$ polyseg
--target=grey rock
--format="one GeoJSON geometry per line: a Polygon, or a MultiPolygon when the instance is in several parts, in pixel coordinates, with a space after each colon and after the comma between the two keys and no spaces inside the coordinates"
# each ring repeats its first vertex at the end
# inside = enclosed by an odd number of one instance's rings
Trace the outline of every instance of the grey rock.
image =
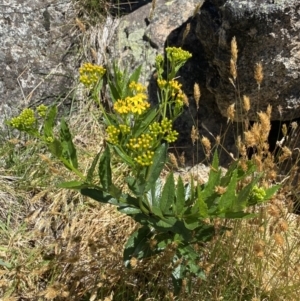
{"type": "Polygon", "coordinates": [[[240,121],[242,117],[239,98],[244,94],[250,96],[252,107],[247,116],[252,120],[257,120],[257,111],[264,111],[269,104],[273,106],[272,120],[289,120],[300,117],[300,4],[299,0],[217,0],[206,0],[201,10],[201,14],[197,15],[196,33],[205,53],[205,58],[209,64],[206,76],[206,86],[215,96],[221,113],[225,116],[229,104],[236,103],[236,120],[240,121]],[[238,85],[238,94],[229,80],[230,44],[231,40],[235,35],[238,46],[238,85]],[[254,76],[254,65],[259,62],[263,64],[264,78],[259,91],[254,76]],[[280,105],[282,110],[277,110],[280,105]]]}
{"type": "Polygon", "coordinates": [[[155,58],[158,53],[163,53],[165,45],[168,45],[168,40],[173,31],[176,31],[189,17],[193,16],[195,8],[199,0],[184,1],[180,0],[155,0],[155,4],[149,3],[143,6],[120,19],[120,24],[116,33],[114,40],[109,47],[111,54],[110,59],[118,59],[118,64],[128,67],[133,70],[140,65],[142,65],[141,81],[148,85],[151,75],[155,70],[154,66],[155,58]]]}
{"type": "Polygon", "coordinates": [[[72,1],[46,0],[42,1],[36,0],[2,0],[0,7],[1,13],[0,26],[0,129],[3,125],[4,119],[9,118],[13,115],[17,114],[22,107],[27,106],[34,106],[41,103],[50,104],[60,96],[66,96],[69,92],[69,88],[73,80],[74,71],[77,67],[76,54],[76,44],[78,32],[75,29],[73,20],[75,16],[72,1]]]}

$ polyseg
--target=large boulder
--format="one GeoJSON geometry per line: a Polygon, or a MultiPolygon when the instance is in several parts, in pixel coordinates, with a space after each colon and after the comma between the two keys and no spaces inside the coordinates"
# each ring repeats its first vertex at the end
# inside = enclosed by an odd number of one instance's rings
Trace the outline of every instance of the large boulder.
{"type": "Polygon", "coordinates": [[[72,0],[61,1],[57,0],[3,0],[1,4],[0,33],[1,31],[0,51],[0,130],[4,124],[4,119],[19,113],[19,109],[25,106],[32,106],[44,103],[51,103],[59,98],[62,99],[70,94],[70,87],[74,77],[74,71],[77,63],[76,56],[78,52],[78,32],[74,24],[75,13],[72,0]]]}
{"type": "Polygon", "coordinates": [[[265,110],[269,103],[273,106],[272,120],[289,120],[300,117],[300,0],[206,0],[197,16],[196,34],[205,52],[205,58],[209,65],[206,74],[206,86],[214,95],[221,113],[225,116],[229,105],[236,102],[236,119],[240,121],[242,119],[239,100],[244,94],[250,97],[252,106],[247,116],[253,120],[257,119],[256,111],[265,110]],[[235,35],[238,47],[238,76],[235,89],[229,79],[231,77],[229,65],[231,55],[230,47],[231,40],[235,35]],[[254,70],[255,64],[260,62],[263,66],[264,78],[259,89],[254,77],[254,70]]]}
{"type": "MultiPolygon", "coordinates": [[[[118,61],[118,63],[133,70],[140,65],[142,65],[142,70],[141,79],[144,83],[148,83],[152,74],[155,70],[155,58],[158,53],[163,53],[165,45],[172,44],[171,38],[173,38],[175,31],[175,40],[178,38],[185,22],[192,17],[199,0],[181,1],[183,0],[156,0],[137,9],[122,17],[113,41],[109,46],[110,55],[107,63],[114,59],[118,61]]],[[[150,1],[142,1],[143,4],[150,1]]]]}

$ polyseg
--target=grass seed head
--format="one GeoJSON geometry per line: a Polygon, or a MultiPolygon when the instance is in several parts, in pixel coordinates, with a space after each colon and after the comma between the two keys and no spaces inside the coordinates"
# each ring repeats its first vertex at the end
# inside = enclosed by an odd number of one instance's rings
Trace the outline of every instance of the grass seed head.
{"type": "Polygon", "coordinates": [[[232,122],[234,121],[235,111],[235,105],[234,103],[230,105],[227,109],[227,117],[228,119],[227,124],[230,120],[232,122]]]}
{"type": "Polygon", "coordinates": [[[282,125],[282,133],[285,138],[287,135],[287,127],[285,123],[282,125]]]}
{"type": "Polygon", "coordinates": [[[197,111],[199,108],[199,102],[201,95],[200,87],[198,83],[195,83],[194,86],[194,97],[196,104],[197,111]]]}
{"type": "Polygon", "coordinates": [[[219,135],[217,135],[215,139],[215,142],[217,146],[221,144],[221,136],[219,135]]]}
{"type": "Polygon", "coordinates": [[[176,158],[174,154],[173,153],[169,153],[169,158],[172,165],[177,169],[179,169],[178,163],[176,158]]]}
{"type": "Polygon", "coordinates": [[[262,65],[260,62],[256,64],[255,67],[254,73],[254,77],[259,87],[259,89],[264,76],[263,74],[263,70],[262,65]]]}
{"type": "Polygon", "coordinates": [[[203,144],[206,154],[206,156],[210,156],[211,148],[211,143],[209,139],[207,137],[203,136],[201,140],[202,145],[203,144]]]}
{"type": "Polygon", "coordinates": [[[185,106],[189,107],[189,101],[188,96],[184,93],[182,94],[183,98],[183,102],[185,106]]]}
{"type": "Polygon", "coordinates": [[[231,57],[230,62],[230,73],[234,81],[236,80],[237,76],[237,70],[236,65],[233,59],[231,57]]]}
{"type": "Polygon", "coordinates": [[[282,152],[282,153],[279,157],[279,163],[281,163],[286,160],[290,158],[292,154],[292,151],[286,146],[285,146],[281,148],[282,152]]]}
{"type": "Polygon", "coordinates": [[[183,151],[179,157],[179,161],[181,166],[185,166],[185,151],[184,153],[183,151]]]}
{"type": "Polygon", "coordinates": [[[237,62],[238,53],[238,49],[236,39],[236,37],[234,36],[231,41],[231,57],[234,63],[236,64],[237,62]]]}
{"type": "Polygon", "coordinates": [[[264,257],[265,242],[262,240],[258,240],[260,241],[255,242],[253,246],[253,250],[256,257],[260,258],[264,257]]]}
{"type": "Polygon", "coordinates": [[[191,137],[193,145],[195,144],[196,140],[200,139],[199,138],[199,133],[198,129],[194,126],[192,126],[191,135],[191,137]]]}
{"type": "Polygon", "coordinates": [[[224,194],[226,192],[227,188],[225,187],[220,186],[216,186],[215,188],[215,192],[220,195],[224,194]]]}
{"type": "Polygon", "coordinates": [[[293,131],[297,129],[298,127],[298,123],[295,121],[291,123],[291,127],[293,131]]]}
{"type": "Polygon", "coordinates": [[[248,112],[250,109],[250,98],[248,96],[244,95],[243,96],[243,107],[246,112],[248,112]]]}
{"type": "Polygon", "coordinates": [[[275,233],[274,236],[275,243],[280,246],[283,246],[284,244],[284,239],[282,235],[278,233],[275,233]]]}
{"type": "Polygon", "coordinates": [[[286,232],[288,230],[289,226],[286,220],[282,219],[280,219],[277,225],[279,231],[282,232],[286,232]]]}
{"type": "Polygon", "coordinates": [[[280,105],[279,104],[277,108],[280,115],[281,117],[283,112],[283,107],[280,105]]]}
{"type": "Polygon", "coordinates": [[[84,24],[79,18],[75,18],[75,22],[78,27],[79,28],[81,32],[85,33],[86,32],[86,28],[84,24]]]}

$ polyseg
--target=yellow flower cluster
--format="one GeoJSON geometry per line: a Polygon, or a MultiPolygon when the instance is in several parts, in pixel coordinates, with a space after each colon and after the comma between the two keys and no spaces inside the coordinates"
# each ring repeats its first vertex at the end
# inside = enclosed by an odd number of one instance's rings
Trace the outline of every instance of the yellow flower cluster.
{"type": "Polygon", "coordinates": [[[152,123],[149,127],[151,133],[155,136],[157,136],[162,135],[165,140],[170,143],[176,141],[178,136],[178,132],[174,130],[172,130],[172,121],[166,118],[164,118],[161,122],[161,123],[156,122],[152,123]]]}
{"type": "Polygon", "coordinates": [[[46,105],[42,104],[43,105],[38,106],[36,109],[39,116],[43,118],[47,116],[46,115],[48,108],[46,105]]]}
{"type": "Polygon", "coordinates": [[[36,120],[34,113],[35,112],[31,109],[27,108],[21,112],[19,116],[13,118],[8,122],[10,126],[11,126],[21,131],[25,131],[34,129],[35,128],[36,120]]]}
{"type": "Polygon", "coordinates": [[[167,47],[166,49],[167,55],[170,59],[172,61],[175,63],[185,62],[187,60],[192,57],[192,54],[187,51],[186,51],[179,47],[180,48],[174,47],[167,47]]]}
{"type": "Polygon", "coordinates": [[[138,164],[144,166],[148,166],[152,164],[153,162],[153,158],[154,152],[150,150],[153,145],[153,137],[149,134],[145,133],[147,134],[143,134],[139,137],[130,139],[128,144],[127,145],[128,148],[134,152],[138,154],[137,155],[134,159],[138,164]]]}
{"type": "Polygon", "coordinates": [[[156,56],[155,60],[156,66],[161,66],[161,65],[163,62],[164,61],[164,57],[160,54],[156,56]]]}
{"type": "Polygon", "coordinates": [[[163,79],[158,79],[157,81],[158,85],[161,90],[165,89],[170,91],[171,95],[171,97],[175,98],[175,105],[179,107],[182,107],[184,103],[184,94],[182,90],[181,91],[182,84],[177,81],[173,79],[169,81],[167,81],[163,79]]]}
{"type": "Polygon", "coordinates": [[[89,87],[96,84],[101,77],[105,74],[106,70],[106,69],[101,66],[90,64],[92,63],[86,63],[82,65],[79,70],[80,76],[79,80],[80,80],[81,84],[82,82],[85,86],[89,87]]]}
{"type": "Polygon", "coordinates": [[[126,135],[130,133],[130,127],[126,125],[122,124],[121,124],[117,127],[113,125],[109,125],[106,130],[108,135],[107,140],[109,142],[113,144],[118,145],[120,142],[120,135],[118,134],[123,133],[121,134],[126,135]]]}
{"type": "Polygon", "coordinates": [[[147,151],[143,154],[138,156],[134,159],[139,165],[144,166],[149,166],[153,164],[153,159],[154,153],[155,152],[147,150],[149,151],[147,151]]]}
{"type": "Polygon", "coordinates": [[[122,134],[126,134],[130,133],[130,127],[127,125],[120,124],[119,127],[122,133],[122,134]]]}
{"type": "Polygon", "coordinates": [[[140,83],[137,83],[134,81],[130,83],[129,86],[130,90],[135,92],[138,93],[145,93],[146,91],[146,87],[140,83]]]}
{"type": "Polygon", "coordinates": [[[150,134],[142,134],[141,136],[137,138],[133,138],[129,140],[128,147],[129,148],[133,150],[143,150],[148,149],[151,147],[153,140],[153,139],[150,134]]]}
{"type": "Polygon", "coordinates": [[[121,99],[114,103],[114,109],[117,113],[122,114],[126,114],[124,115],[131,113],[135,114],[140,115],[146,110],[150,107],[150,105],[147,100],[147,96],[145,93],[146,88],[142,85],[134,82],[130,83],[129,88],[137,94],[133,96],[129,96],[124,99],[121,99]]]}
{"type": "Polygon", "coordinates": [[[107,141],[113,144],[118,144],[119,140],[120,129],[112,125],[109,125],[106,130],[108,135],[107,141]]]}

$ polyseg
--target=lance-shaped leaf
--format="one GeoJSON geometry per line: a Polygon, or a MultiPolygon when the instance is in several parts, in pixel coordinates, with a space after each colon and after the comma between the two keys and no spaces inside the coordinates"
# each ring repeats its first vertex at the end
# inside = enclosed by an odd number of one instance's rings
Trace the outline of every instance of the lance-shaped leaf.
{"type": "Polygon", "coordinates": [[[100,157],[100,151],[95,157],[93,160],[91,165],[89,169],[87,174],[86,181],[89,183],[91,183],[93,179],[94,172],[100,157]]]}
{"type": "Polygon", "coordinates": [[[69,161],[70,165],[77,169],[78,167],[78,163],[77,158],[76,149],[73,143],[71,134],[67,124],[64,119],[65,118],[62,118],[60,128],[60,137],[63,150],[62,155],[63,157],[69,161]]]}
{"type": "Polygon", "coordinates": [[[178,179],[176,190],[176,200],[174,206],[173,212],[174,212],[176,216],[181,217],[184,211],[185,201],[185,191],[183,182],[180,176],[178,179]]]}
{"type": "Polygon", "coordinates": [[[242,211],[247,207],[249,198],[250,195],[254,186],[255,185],[256,185],[260,178],[261,177],[256,177],[258,178],[254,179],[241,190],[238,194],[236,198],[233,203],[232,210],[233,212],[237,212],[242,211]]]}
{"type": "Polygon", "coordinates": [[[134,82],[138,82],[140,76],[142,65],[141,65],[137,67],[131,75],[128,82],[130,83],[134,81],[134,82]]]}
{"type": "Polygon", "coordinates": [[[162,193],[160,200],[160,208],[164,216],[171,213],[171,209],[174,203],[175,191],[175,186],[173,173],[171,172],[167,178],[166,182],[164,185],[162,193]]]}
{"type": "Polygon", "coordinates": [[[218,206],[219,212],[224,212],[231,209],[231,211],[235,202],[236,197],[237,179],[237,170],[235,170],[232,174],[232,176],[228,185],[226,188],[226,189],[225,193],[222,194],[219,200],[218,206]]]}
{"type": "Polygon", "coordinates": [[[82,181],[70,181],[68,182],[63,182],[58,185],[59,188],[74,189],[80,189],[87,188],[91,185],[90,184],[81,182],[82,181]]]}
{"type": "Polygon", "coordinates": [[[109,148],[110,147],[106,146],[105,150],[101,156],[99,166],[99,176],[101,184],[105,191],[109,191],[110,188],[112,184],[112,176],[110,163],[111,159],[110,158],[110,153],[109,148]]]}
{"type": "Polygon", "coordinates": [[[43,130],[44,130],[44,134],[45,138],[52,137],[53,137],[53,131],[54,123],[57,113],[57,108],[56,106],[52,106],[49,110],[45,118],[43,130]]]}
{"type": "Polygon", "coordinates": [[[153,164],[149,167],[146,177],[146,181],[145,192],[146,192],[153,186],[160,175],[161,172],[166,162],[167,158],[167,152],[168,144],[166,143],[162,143],[156,150],[154,154],[153,160],[153,164]]]}
{"type": "Polygon", "coordinates": [[[99,189],[84,188],[80,190],[80,191],[82,195],[87,196],[99,202],[104,203],[110,203],[115,205],[118,204],[117,200],[114,198],[109,194],[99,189]]]}

